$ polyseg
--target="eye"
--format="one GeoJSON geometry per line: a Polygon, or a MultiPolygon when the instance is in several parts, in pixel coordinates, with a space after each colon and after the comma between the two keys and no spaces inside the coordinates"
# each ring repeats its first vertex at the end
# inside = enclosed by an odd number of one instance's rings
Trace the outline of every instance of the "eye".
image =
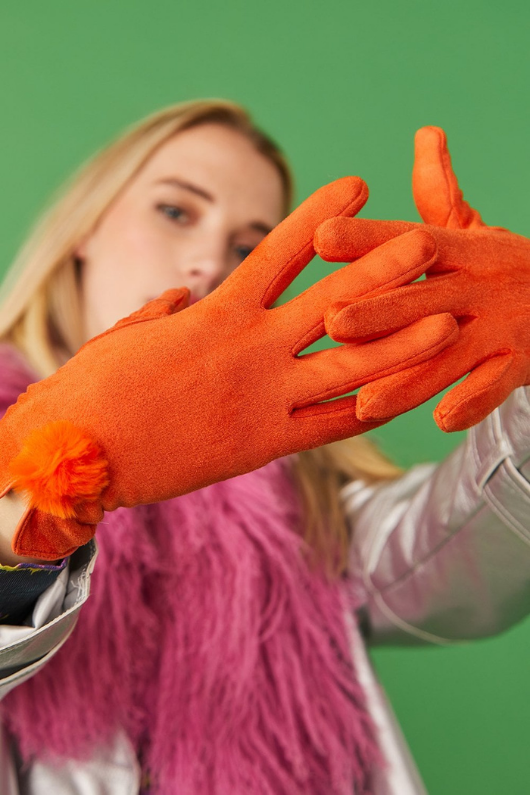
{"type": "Polygon", "coordinates": [[[254,250],[254,246],[239,245],[235,247],[235,252],[238,259],[242,261],[254,250]]]}
{"type": "Polygon", "coordinates": [[[177,205],[165,204],[158,204],[157,209],[171,221],[184,222],[189,220],[189,216],[187,212],[183,209],[177,205]]]}

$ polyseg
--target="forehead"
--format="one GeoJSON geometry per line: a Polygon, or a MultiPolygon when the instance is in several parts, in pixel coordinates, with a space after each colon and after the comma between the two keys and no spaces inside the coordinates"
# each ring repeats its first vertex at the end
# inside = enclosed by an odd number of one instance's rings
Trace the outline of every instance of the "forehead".
{"type": "Polygon", "coordinates": [[[254,145],[241,133],[218,124],[205,124],[178,133],[162,145],[147,162],[139,176],[143,182],[155,183],[159,180],[176,177],[189,182],[210,192],[217,204],[230,203],[242,209],[246,207],[265,214],[271,224],[278,223],[282,216],[283,196],[283,185],[278,169],[273,163],[255,149],[254,145]]]}

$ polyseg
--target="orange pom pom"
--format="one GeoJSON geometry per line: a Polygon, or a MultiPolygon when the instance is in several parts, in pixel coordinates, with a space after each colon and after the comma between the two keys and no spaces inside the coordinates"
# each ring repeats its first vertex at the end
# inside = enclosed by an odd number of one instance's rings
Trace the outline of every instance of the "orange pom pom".
{"type": "Polygon", "coordinates": [[[30,506],[64,519],[76,518],[75,505],[83,501],[96,501],[109,483],[108,464],[99,445],[84,432],[68,421],[55,421],[33,431],[27,437],[19,454],[14,458],[9,467],[13,482],[12,488],[18,492],[24,492],[29,495],[30,506]]]}

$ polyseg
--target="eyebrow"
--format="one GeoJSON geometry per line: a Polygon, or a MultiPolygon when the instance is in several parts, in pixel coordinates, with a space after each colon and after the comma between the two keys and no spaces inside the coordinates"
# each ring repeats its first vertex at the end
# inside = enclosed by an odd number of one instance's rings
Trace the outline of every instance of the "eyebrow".
{"type": "Polygon", "coordinates": [[[175,178],[165,178],[167,179],[158,180],[156,184],[164,184],[179,187],[189,191],[201,197],[210,202],[214,202],[214,197],[209,193],[203,189],[191,183],[175,178]]]}
{"type": "MultiPolygon", "coordinates": [[[[168,178],[158,180],[156,184],[162,184],[179,187],[189,191],[201,197],[212,204],[215,200],[211,193],[193,184],[175,177],[168,178]]],[[[248,223],[249,228],[267,235],[272,231],[273,227],[258,221],[248,223]]]]}

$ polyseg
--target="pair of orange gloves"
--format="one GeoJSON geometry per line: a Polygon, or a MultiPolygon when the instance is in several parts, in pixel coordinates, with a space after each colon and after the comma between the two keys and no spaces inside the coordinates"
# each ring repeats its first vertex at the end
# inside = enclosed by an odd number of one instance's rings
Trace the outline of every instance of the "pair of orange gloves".
{"type": "Polygon", "coordinates": [[[484,418],[517,386],[530,383],[530,241],[505,230],[486,226],[463,199],[451,167],[443,131],[426,127],[417,134],[413,184],[416,203],[425,225],[402,222],[381,222],[352,218],[365,204],[369,192],[361,178],[347,177],[320,189],[283,221],[221,286],[203,300],[187,308],[188,290],[173,289],[88,343],[54,375],[30,387],[8,411],[0,424],[0,497],[12,489],[26,493],[29,503],[12,543],[16,554],[51,560],[67,555],[90,539],[105,510],[168,499],[262,466],[272,459],[361,433],[421,403],[469,372],[468,378],[445,395],[434,415],[443,430],[464,429],[484,418]],[[325,259],[350,262],[281,307],[270,308],[316,251],[325,259]],[[305,348],[326,333],[345,346],[301,356],[305,348]],[[357,397],[340,397],[362,386],[357,397]]]}

